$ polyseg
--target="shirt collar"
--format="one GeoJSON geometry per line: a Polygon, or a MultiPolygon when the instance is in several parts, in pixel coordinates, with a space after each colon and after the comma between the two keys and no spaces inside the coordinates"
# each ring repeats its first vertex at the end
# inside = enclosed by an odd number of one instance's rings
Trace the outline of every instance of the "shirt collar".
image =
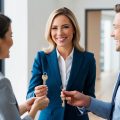
{"type": "MultiPolygon", "coordinates": [[[[67,58],[73,58],[74,48],[74,46],[71,52],[67,58]]],[[[57,48],[56,47],[57,58],[60,58],[61,56],[57,48]]]]}

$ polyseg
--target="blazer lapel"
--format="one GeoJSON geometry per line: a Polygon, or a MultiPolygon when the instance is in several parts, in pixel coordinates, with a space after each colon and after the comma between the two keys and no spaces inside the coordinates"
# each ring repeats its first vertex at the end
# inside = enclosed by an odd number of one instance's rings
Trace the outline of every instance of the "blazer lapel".
{"type": "Polygon", "coordinates": [[[60,74],[58,61],[57,56],[56,49],[54,49],[50,55],[50,66],[52,73],[53,77],[55,81],[54,81],[59,88],[61,87],[62,83],[60,74]]]}
{"type": "Polygon", "coordinates": [[[79,50],[75,49],[74,48],[73,59],[71,70],[70,75],[67,86],[66,90],[69,90],[72,84],[74,83],[75,79],[76,78],[78,73],[80,69],[80,67],[82,64],[83,57],[83,53],[78,51],[79,50]]]}
{"type": "Polygon", "coordinates": [[[114,108],[115,102],[114,101],[118,88],[120,84],[120,72],[118,78],[113,94],[112,99],[112,106],[110,115],[109,120],[112,120],[112,117],[114,108]]]}
{"type": "Polygon", "coordinates": [[[120,84],[120,74],[119,74],[117,82],[114,90],[112,98],[112,102],[113,102],[116,95],[116,93],[120,84]]]}

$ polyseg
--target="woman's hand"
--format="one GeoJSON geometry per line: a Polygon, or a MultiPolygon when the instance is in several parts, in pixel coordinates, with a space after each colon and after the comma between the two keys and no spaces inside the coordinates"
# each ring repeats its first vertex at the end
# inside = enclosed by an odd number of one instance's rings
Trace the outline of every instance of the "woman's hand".
{"type": "Polygon", "coordinates": [[[26,111],[30,111],[31,107],[36,99],[34,96],[33,98],[31,98],[27,100],[23,103],[20,105],[19,104],[19,109],[20,115],[24,114],[26,111]]]}
{"type": "Polygon", "coordinates": [[[36,99],[34,96],[33,98],[31,98],[27,100],[26,101],[26,110],[29,111],[30,111],[31,108],[33,104],[36,99]]]}
{"type": "Polygon", "coordinates": [[[49,99],[45,96],[41,96],[43,97],[36,97],[34,103],[35,104],[33,104],[31,109],[34,109],[32,108],[39,110],[41,110],[47,107],[49,103],[49,99]]]}
{"type": "Polygon", "coordinates": [[[34,102],[30,110],[29,115],[34,119],[36,114],[38,110],[41,110],[47,107],[49,103],[49,99],[45,96],[41,96],[43,97],[36,97],[34,102]]]}
{"type": "Polygon", "coordinates": [[[45,85],[38,85],[40,86],[36,86],[35,89],[34,94],[35,92],[36,97],[39,97],[47,95],[48,87],[45,85]]]}

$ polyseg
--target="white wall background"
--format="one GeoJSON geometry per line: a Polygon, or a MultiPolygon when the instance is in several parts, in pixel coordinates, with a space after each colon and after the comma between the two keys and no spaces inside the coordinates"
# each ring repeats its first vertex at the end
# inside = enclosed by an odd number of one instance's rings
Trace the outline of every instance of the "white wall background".
{"type": "Polygon", "coordinates": [[[25,100],[26,92],[27,88],[28,72],[28,56],[28,28],[27,17],[28,19],[27,10],[27,0],[5,0],[4,3],[5,6],[4,7],[5,9],[4,10],[5,14],[9,16],[12,20],[13,36],[13,44],[14,42],[12,49],[11,47],[10,55],[11,57],[5,61],[5,71],[6,77],[8,77],[9,78],[11,82],[16,96],[19,102],[21,102],[25,100]]]}
{"type": "Polygon", "coordinates": [[[12,25],[13,27],[14,45],[12,49],[11,50],[11,58],[8,60],[6,60],[5,67],[6,71],[5,72],[7,77],[11,80],[13,87],[15,93],[19,102],[25,101],[25,97],[27,88],[27,83],[29,80],[31,73],[30,73],[34,57],[35,56],[37,51],[42,48],[42,47],[47,46],[47,42],[45,41],[44,36],[45,25],[49,15],[53,9],[60,7],[65,6],[69,8],[74,12],[77,17],[81,30],[81,43],[84,47],[84,34],[85,28],[84,30],[85,20],[85,9],[89,9],[96,8],[94,9],[105,8],[113,8],[114,4],[114,0],[6,0],[4,1],[5,7],[4,6],[5,12],[5,14],[9,16],[12,20],[13,21],[12,25]]]}

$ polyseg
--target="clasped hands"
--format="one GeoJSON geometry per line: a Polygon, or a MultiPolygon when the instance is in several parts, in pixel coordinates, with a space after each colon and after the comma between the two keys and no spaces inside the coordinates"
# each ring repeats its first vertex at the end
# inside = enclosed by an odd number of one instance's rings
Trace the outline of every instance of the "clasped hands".
{"type": "Polygon", "coordinates": [[[49,100],[46,95],[47,95],[47,93],[48,89],[46,85],[39,85],[41,86],[36,86],[35,88],[35,92],[34,93],[36,97],[31,98],[26,101],[22,106],[24,106],[25,110],[21,112],[20,110],[20,112],[21,114],[26,111],[28,111],[28,112],[41,110],[47,107],[49,103],[49,100]]]}

